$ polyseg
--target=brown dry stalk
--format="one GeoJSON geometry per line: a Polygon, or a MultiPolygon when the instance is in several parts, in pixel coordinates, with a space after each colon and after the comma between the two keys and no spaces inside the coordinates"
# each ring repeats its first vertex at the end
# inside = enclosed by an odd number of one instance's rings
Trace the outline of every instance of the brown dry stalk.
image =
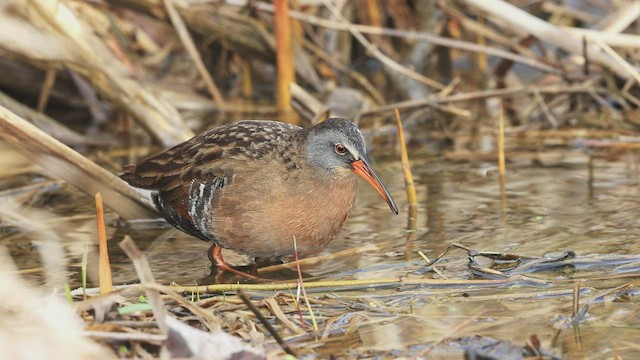
{"type": "Polygon", "coordinates": [[[417,210],[418,204],[415,186],[409,161],[400,113],[398,109],[395,109],[395,113],[397,122],[398,134],[398,140],[400,147],[401,159],[403,172],[409,207],[407,218],[407,237],[406,241],[408,245],[415,235],[417,219],[417,210]]]}
{"type": "Polygon", "coordinates": [[[291,25],[289,15],[289,11],[288,0],[275,0],[275,10],[274,17],[276,37],[276,49],[277,71],[278,82],[277,89],[277,106],[279,111],[286,113],[292,110],[290,85],[295,81],[295,70],[293,58],[293,53],[291,41],[291,25]]]}
{"type": "Polygon", "coordinates": [[[101,193],[97,192],[95,195],[96,210],[97,228],[99,252],[99,277],[100,293],[103,294],[111,292],[113,290],[113,286],[110,263],[108,252],[104,213],[103,201],[101,193]]]}

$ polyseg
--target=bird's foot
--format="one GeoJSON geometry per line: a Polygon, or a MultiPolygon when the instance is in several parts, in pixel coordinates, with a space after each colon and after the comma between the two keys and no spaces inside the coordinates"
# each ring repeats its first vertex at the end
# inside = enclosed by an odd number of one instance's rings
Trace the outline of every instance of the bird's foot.
{"type": "MultiPolygon", "coordinates": [[[[221,248],[218,244],[213,244],[209,250],[208,254],[209,258],[212,263],[217,269],[217,273],[215,277],[216,282],[222,282],[224,273],[226,272],[255,281],[264,281],[266,280],[257,276],[235,269],[225,262],[222,256],[221,248]]],[[[255,270],[253,267],[250,269],[255,270]]]]}

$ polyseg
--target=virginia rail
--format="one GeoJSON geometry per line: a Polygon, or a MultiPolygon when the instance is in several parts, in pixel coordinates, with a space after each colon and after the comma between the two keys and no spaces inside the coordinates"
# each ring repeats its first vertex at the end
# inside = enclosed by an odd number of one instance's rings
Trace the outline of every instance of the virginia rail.
{"type": "Polygon", "coordinates": [[[197,238],[214,243],[209,252],[209,258],[221,271],[240,272],[229,267],[222,258],[221,247],[249,255],[258,261],[271,261],[292,258],[296,238],[298,254],[304,256],[318,252],[339,232],[355,200],[357,187],[355,173],[371,184],[384,199],[394,213],[398,214],[397,206],[389,193],[372,168],[367,158],[363,136],[354,123],[345,119],[331,118],[309,129],[274,121],[242,121],[209,130],[164,152],[127,167],[121,177],[134,187],[152,190],[152,199],[162,215],[170,224],[197,238]]]}

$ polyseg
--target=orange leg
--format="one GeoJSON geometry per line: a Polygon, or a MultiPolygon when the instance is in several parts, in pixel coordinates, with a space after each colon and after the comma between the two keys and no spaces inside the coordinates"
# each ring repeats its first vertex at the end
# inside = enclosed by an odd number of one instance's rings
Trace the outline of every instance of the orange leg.
{"type": "Polygon", "coordinates": [[[256,276],[237,270],[228,265],[224,260],[221,252],[222,248],[217,244],[214,243],[210,248],[208,252],[208,256],[210,260],[221,272],[226,271],[239,276],[254,280],[257,280],[261,279],[256,276]]]}

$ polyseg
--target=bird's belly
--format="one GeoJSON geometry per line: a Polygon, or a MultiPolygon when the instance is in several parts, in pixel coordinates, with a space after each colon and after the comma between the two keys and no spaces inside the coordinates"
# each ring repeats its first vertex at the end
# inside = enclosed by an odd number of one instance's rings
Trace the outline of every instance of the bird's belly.
{"type": "Polygon", "coordinates": [[[297,248],[298,256],[303,257],[318,252],[338,234],[354,203],[356,192],[355,180],[340,187],[321,191],[317,189],[305,193],[291,194],[266,194],[254,201],[242,201],[233,196],[226,196],[222,191],[212,211],[213,215],[212,228],[219,245],[262,260],[276,260],[292,257],[294,253],[294,238],[297,248]]]}

